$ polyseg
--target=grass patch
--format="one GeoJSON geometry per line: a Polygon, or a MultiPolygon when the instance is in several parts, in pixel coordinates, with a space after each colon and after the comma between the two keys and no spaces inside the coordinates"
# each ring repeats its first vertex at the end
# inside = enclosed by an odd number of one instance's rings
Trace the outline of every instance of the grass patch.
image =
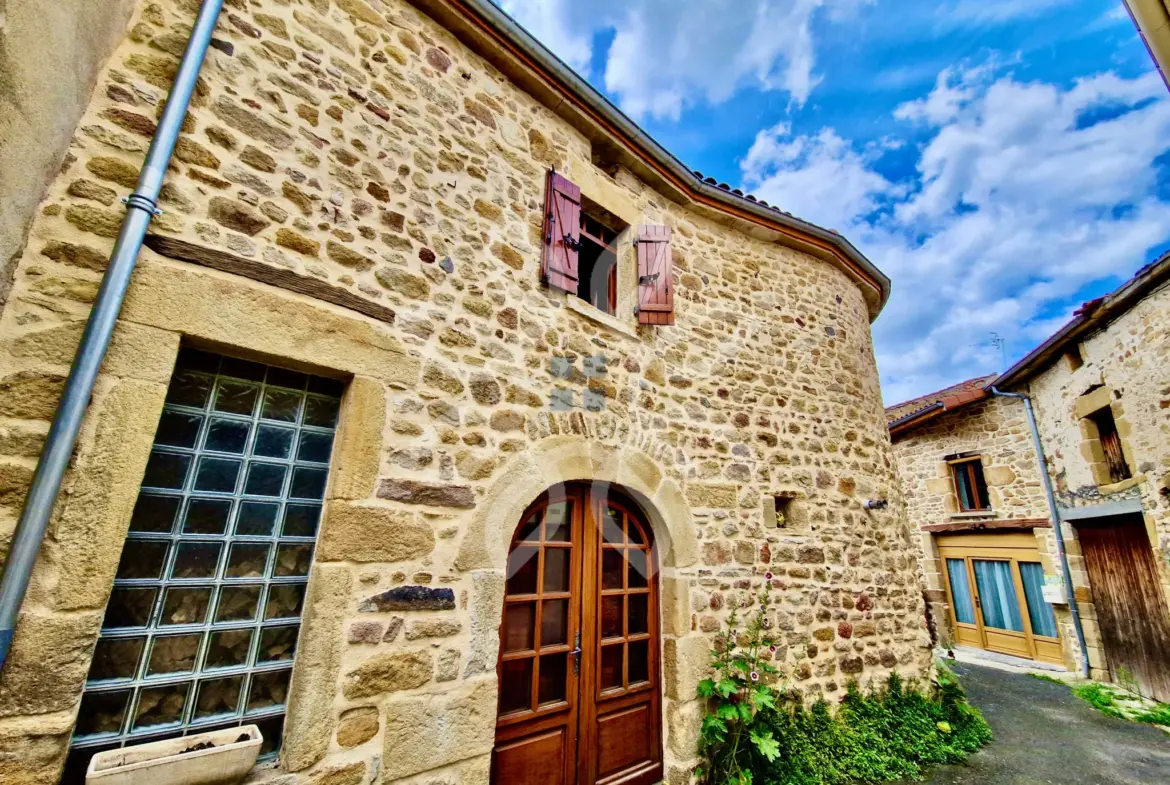
{"type": "Polygon", "coordinates": [[[1148,707],[1136,706],[1125,706],[1118,702],[1116,689],[1096,682],[1093,682],[1072,687],[1072,693],[1105,715],[1131,721],[1163,726],[1170,726],[1170,704],[1154,704],[1148,707]]]}
{"type": "Polygon", "coordinates": [[[1103,714],[1121,719],[1128,719],[1117,707],[1114,696],[1104,685],[1093,682],[1073,687],[1072,693],[1088,703],[1103,714]]]}
{"type": "Polygon", "coordinates": [[[1033,672],[1029,672],[1029,676],[1038,680],[1064,686],[1068,686],[1064,681],[1045,674],[1033,672]]]}

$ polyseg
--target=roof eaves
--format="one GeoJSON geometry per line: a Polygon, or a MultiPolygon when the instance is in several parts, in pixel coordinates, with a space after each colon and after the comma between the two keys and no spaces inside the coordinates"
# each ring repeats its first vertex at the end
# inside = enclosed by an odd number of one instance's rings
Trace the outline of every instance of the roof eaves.
{"type": "Polygon", "coordinates": [[[439,18],[454,14],[480,27],[479,32],[491,34],[496,42],[507,45],[512,55],[528,61],[525,65],[538,69],[544,80],[554,82],[562,101],[578,101],[577,109],[622,141],[676,188],[698,203],[786,235],[812,252],[830,256],[852,273],[855,279],[872,289],[873,297],[867,296],[871,319],[875,319],[890,298],[891,280],[839,233],[805,221],[757,199],[703,179],[700,173],[690,170],[591,85],[551,52],[491,0],[409,0],[426,14],[439,18]]]}
{"type": "Polygon", "coordinates": [[[1149,294],[1170,281],[1170,251],[1154,262],[1142,268],[1129,280],[1113,292],[1103,297],[1087,302],[1078,308],[1071,320],[994,381],[995,386],[1006,389],[1020,385],[1042,372],[1070,345],[1107,326],[1144,300],[1149,294]]]}

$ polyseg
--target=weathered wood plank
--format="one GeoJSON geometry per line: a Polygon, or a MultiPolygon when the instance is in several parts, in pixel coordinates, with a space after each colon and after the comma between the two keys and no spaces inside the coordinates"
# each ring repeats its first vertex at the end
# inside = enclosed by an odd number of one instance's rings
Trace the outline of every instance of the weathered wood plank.
{"type": "Polygon", "coordinates": [[[1035,528],[1051,528],[1051,522],[1046,519],[1009,519],[1007,520],[985,520],[959,521],[937,524],[922,525],[921,531],[935,533],[949,533],[986,530],[1023,531],[1029,531],[1035,528]]]}
{"type": "Polygon", "coordinates": [[[320,280],[260,262],[174,238],[149,233],[143,244],[160,255],[241,276],[255,281],[301,294],[351,310],[389,324],[394,324],[396,315],[392,309],[367,300],[349,291],[320,280]]]}

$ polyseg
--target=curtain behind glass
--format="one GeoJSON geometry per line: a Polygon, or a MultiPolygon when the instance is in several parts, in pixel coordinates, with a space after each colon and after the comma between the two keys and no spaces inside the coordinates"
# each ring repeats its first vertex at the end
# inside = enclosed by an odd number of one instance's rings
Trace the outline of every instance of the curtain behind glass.
{"type": "Polygon", "coordinates": [[[973,564],[982,607],[984,626],[1019,632],[1023,632],[1023,624],[1012,575],[1010,562],[996,561],[974,560],[973,564]]]}
{"type": "Polygon", "coordinates": [[[954,606],[954,610],[957,621],[961,623],[974,625],[976,622],[973,603],[965,561],[961,559],[947,559],[947,569],[954,606]]]}
{"type": "Polygon", "coordinates": [[[1043,599],[1042,590],[1044,583],[1043,567],[1040,563],[1019,562],[1019,564],[1032,630],[1034,635],[1056,638],[1058,633],[1052,606],[1043,599]]]}

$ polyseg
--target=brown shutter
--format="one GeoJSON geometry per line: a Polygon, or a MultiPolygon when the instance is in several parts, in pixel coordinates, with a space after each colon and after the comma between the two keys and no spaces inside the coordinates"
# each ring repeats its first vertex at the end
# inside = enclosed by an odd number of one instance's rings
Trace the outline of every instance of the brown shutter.
{"type": "Polygon", "coordinates": [[[642,225],[639,229],[637,241],[638,276],[638,319],[640,324],[674,325],[673,280],[673,263],[671,249],[672,228],[664,226],[642,225]]]}
{"type": "Polygon", "coordinates": [[[578,293],[578,254],[580,230],[580,211],[581,195],[580,188],[550,169],[546,187],[544,242],[542,257],[542,278],[551,286],[573,294],[578,293]]]}

